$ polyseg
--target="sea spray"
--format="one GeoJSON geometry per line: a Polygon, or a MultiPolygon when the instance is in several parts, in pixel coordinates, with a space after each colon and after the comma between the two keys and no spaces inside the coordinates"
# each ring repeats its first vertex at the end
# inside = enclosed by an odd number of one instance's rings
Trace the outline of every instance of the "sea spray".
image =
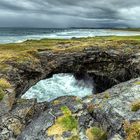
{"type": "Polygon", "coordinates": [[[87,78],[85,79],[76,80],[76,79],[73,74],[65,74],[61,73],[63,74],[56,74],[52,76],[54,77],[44,80],[42,80],[39,82],[34,86],[29,89],[22,97],[22,98],[31,99],[36,98],[38,102],[51,101],[61,96],[71,96],[71,95],[79,97],[84,97],[88,95],[92,95],[94,87],[93,88],[93,84],[90,78],[88,80],[87,78]]]}

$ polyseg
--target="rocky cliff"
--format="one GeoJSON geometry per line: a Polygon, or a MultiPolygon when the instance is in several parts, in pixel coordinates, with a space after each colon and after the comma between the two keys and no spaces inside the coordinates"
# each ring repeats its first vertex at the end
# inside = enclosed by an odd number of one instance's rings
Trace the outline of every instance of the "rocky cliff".
{"type": "Polygon", "coordinates": [[[139,39],[114,39],[110,38],[94,39],[91,38],[87,39],[57,40],[51,40],[49,41],[43,40],[39,42],[28,41],[18,45],[9,44],[9,46],[4,46],[0,50],[1,57],[0,74],[0,139],[4,140],[11,139],[27,140],[42,139],[40,140],[51,139],[81,140],[120,139],[124,139],[131,140],[130,137],[138,139],[140,138],[140,114],[139,110],[140,106],[140,98],[139,94],[140,90],[140,79],[138,78],[140,75],[140,46],[139,39]],[[57,73],[73,73],[77,79],[82,78],[87,74],[91,76],[94,80],[96,88],[96,95],[82,99],[75,97],[62,97],[55,100],[50,103],[37,103],[36,100],[26,100],[20,99],[21,95],[25,93],[29,88],[39,81],[49,77],[57,73]],[[5,57],[5,52],[9,53],[8,58],[5,57]],[[17,52],[14,55],[15,47],[17,52]],[[6,52],[2,50],[6,47],[6,52]],[[55,49],[53,47],[55,41],[55,49]]]}

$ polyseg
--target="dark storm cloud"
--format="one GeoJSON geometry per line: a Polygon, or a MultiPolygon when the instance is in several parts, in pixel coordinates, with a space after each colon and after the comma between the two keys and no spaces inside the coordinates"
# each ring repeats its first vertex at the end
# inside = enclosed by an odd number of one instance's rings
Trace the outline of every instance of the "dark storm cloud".
{"type": "Polygon", "coordinates": [[[71,26],[80,27],[138,27],[140,24],[140,0],[127,1],[117,0],[0,0],[0,26],[18,26],[41,27],[73,27],[71,26]]]}

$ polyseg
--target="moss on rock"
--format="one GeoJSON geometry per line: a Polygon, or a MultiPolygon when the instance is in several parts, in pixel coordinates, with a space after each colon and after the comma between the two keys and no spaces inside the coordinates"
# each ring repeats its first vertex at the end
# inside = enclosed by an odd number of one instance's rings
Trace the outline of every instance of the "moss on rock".
{"type": "Polygon", "coordinates": [[[140,140],[140,121],[137,121],[132,123],[126,122],[124,123],[124,127],[126,134],[126,140],[140,140]]]}
{"type": "Polygon", "coordinates": [[[5,94],[4,90],[10,88],[11,86],[11,85],[6,79],[2,78],[0,78],[0,101],[4,98],[5,94]]]}
{"type": "Polygon", "coordinates": [[[102,128],[97,127],[94,127],[87,129],[86,134],[89,140],[107,140],[107,136],[106,132],[101,129],[102,128]]]}
{"type": "Polygon", "coordinates": [[[11,86],[11,85],[6,79],[2,78],[0,78],[0,87],[3,89],[10,88],[11,86]]]}
{"type": "Polygon", "coordinates": [[[80,140],[79,136],[73,136],[69,139],[67,140],[80,140]]]}
{"type": "Polygon", "coordinates": [[[138,81],[134,83],[137,85],[140,85],[140,81],[138,81]]]}
{"type": "Polygon", "coordinates": [[[74,129],[77,129],[78,125],[78,123],[76,119],[72,116],[64,116],[66,117],[62,117],[59,121],[60,124],[62,124],[63,128],[67,129],[65,130],[70,130],[70,131],[74,129]]]}
{"type": "Polygon", "coordinates": [[[104,98],[109,99],[110,98],[110,94],[107,92],[104,93],[104,98]]]}
{"type": "Polygon", "coordinates": [[[136,100],[138,101],[133,102],[131,106],[131,110],[135,112],[139,110],[140,110],[140,100],[136,100]]]}
{"type": "Polygon", "coordinates": [[[5,94],[3,90],[0,88],[0,101],[3,99],[5,94]]]}
{"type": "Polygon", "coordinates": [[[63,106],[62,105],[61,110],[65,116],[71,116],[72,115],[71,112],[67,106],[63,106]]]}
{"type": "Polygon", "coordinates": [[[77,130],[78,126],[78,122],[74,116],[72,116],[72,114],[68,107],[67,106],[63,106],[62,108],[61,106],[62,113],[63,111],[63,116],[58,117],[56,120],[54,125],[52,126],[47,130],[48,136],[57,135],[61,136],[64,132],[69,131],[75,132],[77,130]]]}

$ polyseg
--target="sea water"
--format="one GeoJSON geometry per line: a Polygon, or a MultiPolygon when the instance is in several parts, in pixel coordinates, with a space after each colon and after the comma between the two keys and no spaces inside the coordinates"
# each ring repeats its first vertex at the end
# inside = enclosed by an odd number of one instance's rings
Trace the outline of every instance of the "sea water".
{"type": "Polygon", "coordinates": [[[90,78],[85,80],[76,80],[73,74],[68,74],[60,73],[62,74],[57,74],[53,75],[53,77],[48,79],[42,80],[39,82],[34,86],[29,89],[22,97],[22,98],[29,99],[36,99],[39,101],[37,102],[51,101],[59,97],[64,96],[76,96],[81,98],[92,94],[94,91],[93,82],[90,78]]]}
{"type": "Polygon", "coordinates": [[[80,38],[81,37],[87,37],[104,36],[110,36],[114,35],[119,36],[127,36],[132,35],[130,36],[136,35],[140,35],[140,32],[130,31],[123,31],[107,29],[56,29],[38,28],[0,28],[0,44],[11,43],[17,43],[32,39],[36,39],[36,40],[44,38],[48,38],[67,39],[74,37],[80,38]]]}

